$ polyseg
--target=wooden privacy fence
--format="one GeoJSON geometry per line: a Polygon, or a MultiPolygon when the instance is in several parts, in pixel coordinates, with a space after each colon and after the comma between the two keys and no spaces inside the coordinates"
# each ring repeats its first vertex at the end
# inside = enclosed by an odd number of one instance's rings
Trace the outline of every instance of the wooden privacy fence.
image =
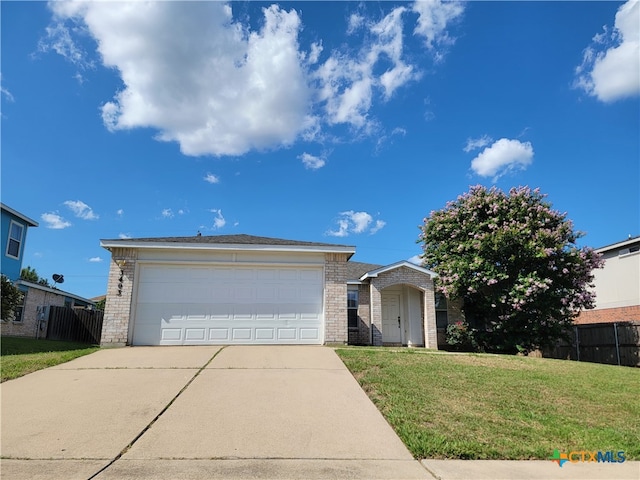
{"type": "Polygon", "coordinates": [[[91,344],[100,344],[101,334],[104,312],[99,310],[76,309],[60,306],[51,306],[49,312],[49,316],[46,339],[73,341],[91,344]]]}
{"type": "Polygon", "coordinates": [[[548,356],[559,358],[581,361],[628,366],[640,367],[640,322],[622,322],[575,325],[573,329],[571,343],[562,342],[548,356]]]}

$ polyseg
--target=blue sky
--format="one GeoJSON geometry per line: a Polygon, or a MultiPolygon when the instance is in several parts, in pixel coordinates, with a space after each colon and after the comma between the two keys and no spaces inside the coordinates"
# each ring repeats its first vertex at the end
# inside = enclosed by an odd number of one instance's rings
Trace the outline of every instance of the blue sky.
{"type": "Polygon", "coordinates": [[[40,222],[29,231],[24,263],[49,280],[53,273],[65,274],[64,289],[89,298],[106,292],[109,253],[98,245],[101,238],[243,234],[356,245],[356,261],[387,264],[420,254],[416,241],[423,218],[478,183],[507,190],[520,184],[538,188],[586,234],[580,244],[598,247],[640,234],[640,84],[639,47],[640,7],[638,2],[381,2],[167,2],[134,4],[101,2],[1,2],[2,202],[40,222]]]}

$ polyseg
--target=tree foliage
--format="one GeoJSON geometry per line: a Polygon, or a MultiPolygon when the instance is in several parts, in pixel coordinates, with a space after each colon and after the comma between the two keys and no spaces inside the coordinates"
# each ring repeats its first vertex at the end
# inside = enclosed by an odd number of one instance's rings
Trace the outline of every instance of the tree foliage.
{"type": "Polygon", "coordinates": [[[20,275],[20,279],[48,287],[49,283],[47,279],[40,277],[35,269],[30,266],[22,268],[20,275]]]}
{"type": "Polygon", "coordinates": [[[5,275],[1,275],[1,309],[0,316],[3,321],[13,320],[15,314],[15,310],[22,302],[23,294],[5,275]]]}
{"type": "Polygon", "coordinates": [[[95,303],[96,309],[104,311],[105,310],[106,302],[106,298],[103,298],[95,303]]]}
{"type": "Polygon", "coordinates": [[[592,248],[578,248],[576,242],[583,234],[574,230],[572,222],[566,218],[566,214],[555,211],[540,192],[526,187],[512,188],[508,194],[494,187],[473,186],[470,191],[447,203],[444,209],[432,212],[424,221],[418,241],[423,243],[423,264],[439,274],[438,287],[446,296],[463,299],[465,317],[478,328],[478,343],[489,350],[510,352],[527,351],[551,345],[564,335],[581,309],[593,308],[595,297],[589,288],[593,279],[592,269],[602,266],[601,258],[592,248]]]}

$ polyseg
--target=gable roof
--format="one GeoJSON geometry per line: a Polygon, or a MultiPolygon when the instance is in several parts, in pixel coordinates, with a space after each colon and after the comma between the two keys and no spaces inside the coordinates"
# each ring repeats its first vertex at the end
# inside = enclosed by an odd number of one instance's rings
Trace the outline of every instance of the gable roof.
{"type": "Polygon", "coordinates": [[[346,266],[347,268],[347,283],[360,283],[360,278],[368,272],[378,269],[382,267],[382,265],[359,262],[355,262],[349,261],[346,266]]]}
{"type": "Polygon", "coordinates": [[[307,251],[331,253],[346,253],[355,254],[355,246],[328,243],[301,241],[241,234],[205,236],[199,234],[191,237],[157,237],[122,239],[104,239],[100,241],[101,246],[108,249],[114,247],[141,248],[225,249],[237,249],[275,251],[307,251]]]}
{"type": "Polygon", "coordinates": [[[365,273],[360,277],[360,280],[363,281],[369,278],[374,278],[383,273],[391,270],[404,267],[409,268],[428,275],[432,278],[438,277],[437,273],[420,266],[414,264],[406,260],[385,266],[379,268],[365,273]]]}
{"type": "Polygon", "coordinates": [[[3,203],[0,203],[0,208],[5,211],[9,213],[22,220],[29,226],[37,227],[38,223],[30,218],[24,215],[8,206],[3,203]]]}

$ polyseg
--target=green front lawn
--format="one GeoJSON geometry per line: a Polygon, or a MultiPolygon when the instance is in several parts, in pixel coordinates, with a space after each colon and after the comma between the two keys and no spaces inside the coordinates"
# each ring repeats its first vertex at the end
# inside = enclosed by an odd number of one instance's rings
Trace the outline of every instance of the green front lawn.
{"type": "Polygon", "coordinates": [[[364,348],[337,349],[338,354],[416,458],[505,459],[548,459],[556,448],[565,453],[572,451],[624,451],[627,460],[640,460],[640,369],[588,363],[546,359],[480,354],[442,354],[410,349],[364,348]]]}
{"type": "Polygon", "coordinates": [[[78,357],[97,351],[99,347],[80,343],[72,342],[11,337],[1,337],[0,342],[0,351],[1,355],[0,368],[0,382],[16,378],[41,369],[67,362],[78,357]]]}

